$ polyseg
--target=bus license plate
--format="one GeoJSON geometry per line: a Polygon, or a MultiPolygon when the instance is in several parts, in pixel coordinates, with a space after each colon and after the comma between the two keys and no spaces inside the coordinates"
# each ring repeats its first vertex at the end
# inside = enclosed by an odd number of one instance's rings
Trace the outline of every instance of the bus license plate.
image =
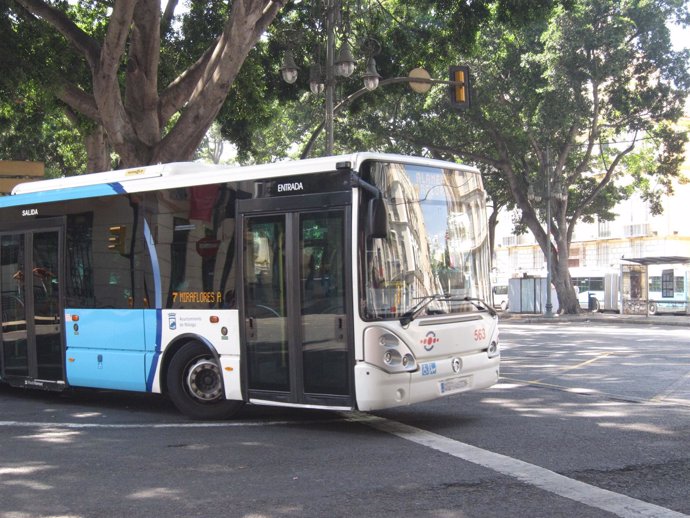
{"type": "Polygon", "coordinates": [[[422,376],[436,375],[437,371],[437,367],[435,362],[428,362],[430,363],[425,363],[421,364],[421,370],[422,376]]]}
{"type": "Polygon", "coordinates": [[[439,385],[441,394],[452,392],[459,391],[469,388],[471,380],[470,376],[462,377],[447,379],[439,382],[439,385]]]}

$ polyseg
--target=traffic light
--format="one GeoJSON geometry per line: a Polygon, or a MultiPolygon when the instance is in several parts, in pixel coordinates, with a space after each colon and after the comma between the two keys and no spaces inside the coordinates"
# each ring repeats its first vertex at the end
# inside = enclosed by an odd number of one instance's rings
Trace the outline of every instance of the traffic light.
{"type": "Polygon", "coordinates": [[[469,66],[451,66],[449,69],[449,79],[451,83],[450,88],[450,97],[451,107],[458,109],[467,109],[470,107],[471,97],[469,66]]]}
{"type": "Polygon", "coordinates": [[[108,242],[108,246],[107,244],[109,250],[117,252],[122,255],[126,255],[126,226],[122,225],[116,226],[110,226],[108,230],[109,231],[108,242]]]}

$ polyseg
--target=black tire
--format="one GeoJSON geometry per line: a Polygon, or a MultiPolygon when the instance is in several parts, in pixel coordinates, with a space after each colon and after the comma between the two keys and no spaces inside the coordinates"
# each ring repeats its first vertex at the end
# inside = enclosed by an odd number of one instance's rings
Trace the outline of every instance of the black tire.
{"type": "Polygon", "coordinates": [[[651,315],[655,315],[657,312],[657,306],[655,302],[650,302],[648,308],[648,313],[651,315]]]}
{"type": "Polygon", "coordinates": [[[243,405],[243,401],[227,400],[224,397],[222,378],[220,367],[208,348],[198,342],[188,342],[177,351],[169,364],[166,383],[168,395],[179,411],[190,418],[202,420],[217,420],[229,418],[236,414],[243,405]]]}
{"type": "Polygon", "coordinates": [[[600,302],[596,298],[592,298],[591,303],[591,309],[590,311],[594,313],[599,312],[601,308],[600,302]]]}

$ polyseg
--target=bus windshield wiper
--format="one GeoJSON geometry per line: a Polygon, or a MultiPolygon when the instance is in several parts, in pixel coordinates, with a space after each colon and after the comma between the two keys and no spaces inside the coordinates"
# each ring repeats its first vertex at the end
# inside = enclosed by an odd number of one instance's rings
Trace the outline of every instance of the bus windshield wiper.
{"type": "Polygon", "coordinates": [[[488,304],[483,299],[466,297],[460,300],[468,302],[480,310],[486,310],[492,317],[497,315],[496,311],[488,304]]]}
{"type": "Polygon", "coordinates": [[[440,300],[462,302],[466,302],[471,304],[476,308],[482,311],[486,311],[492,316],[496,316],[497,314],[493,308],[482,299],[466,297],[462,298],[454,297],[452,295],[440,294],[435,294],[423,297],[419,303],[403,314],[400,318],[401,325],[406,326],[410,324],[431,302],[440,300]]]}
{"type": "Polygon", "coordinates": [[[402,326],[406,326],[410,324],[431,302],[438,300],[446,299],[450,298],[450,295],[440,294],[435,294],[422,297],[420,302],[402,315],[400,318],[400,322],[402,326]]]}

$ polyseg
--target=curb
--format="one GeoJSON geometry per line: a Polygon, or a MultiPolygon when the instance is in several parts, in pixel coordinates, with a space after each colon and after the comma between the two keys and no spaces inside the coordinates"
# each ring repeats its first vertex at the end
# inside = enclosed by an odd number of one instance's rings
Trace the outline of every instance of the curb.
{"type": "Polygon", "coordinates": [[[562,323],[577,324],[581,323],[590,324],[594,323],[619,325],[632,324],[655,326],[665,326],[690,327],[690,316],[683,315],[675,316],[660,316],[656,315],[646,316],[630,315],[608,314],[592,314],[592,313],[577,315],[557,315],[550,317],[535,314],[499,313],[499,322],[503,323],[528,324],[557,324],[562,323]]]}

